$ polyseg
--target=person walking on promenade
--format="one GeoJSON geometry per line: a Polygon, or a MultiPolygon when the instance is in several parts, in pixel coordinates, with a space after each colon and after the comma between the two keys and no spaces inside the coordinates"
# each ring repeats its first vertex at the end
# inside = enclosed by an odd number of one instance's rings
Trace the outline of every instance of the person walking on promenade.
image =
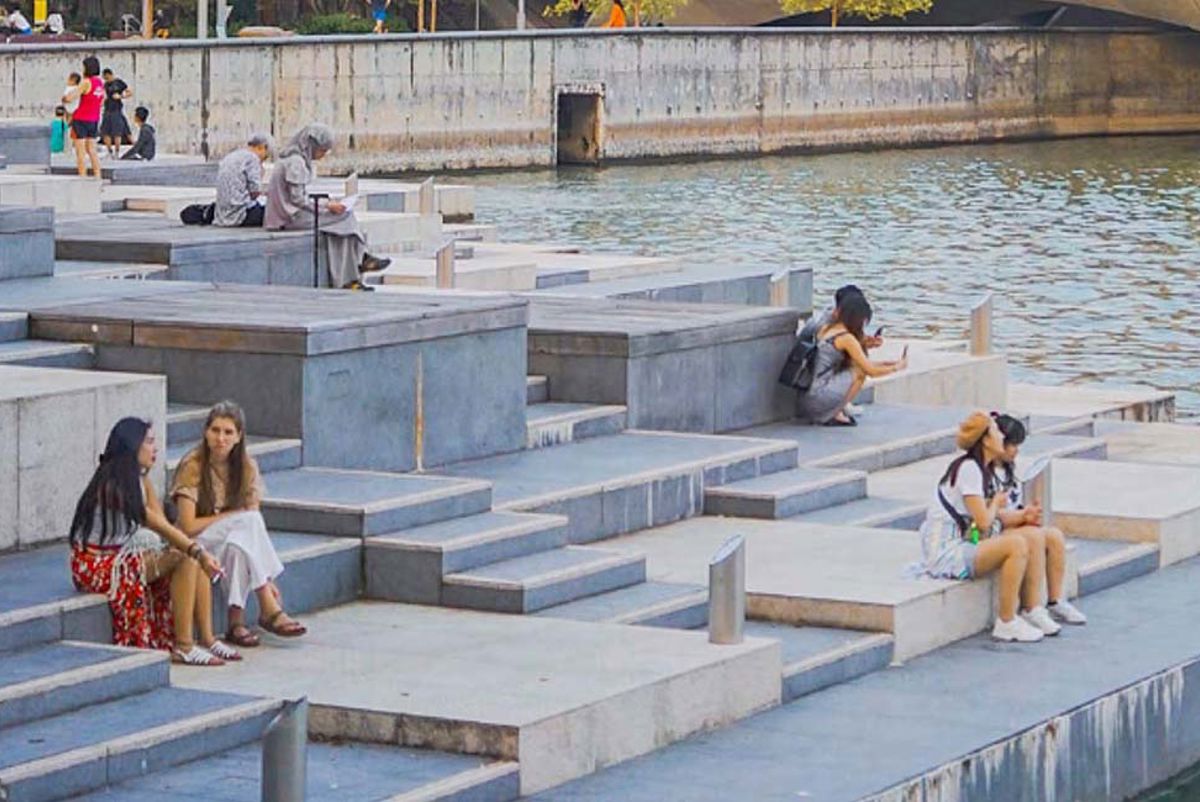
{"type": "Polygon", "coordinates": [[[1025,538],[1029,551],[1028,575],[1038,584],[1035,606],[1022,605],[1021,616],[1048,635],[1057,634],[1061,628],[1058,624],[1084,625],[1087,617],[1066,599],[1065,592],[1066,546],[1064,534],[1058,528],[1044,526],[1042,506],[1038,503],[1026,505],[1016,465],[1020,447],[1026,439],[1026,428],[1020,420],[1007,414],[992,413],[1003,440],[1004,452],[993,465],[998,484],[998,492],[1006,495],[1005,508],[999,515],[1003,527],[1018,532],[1025,538]],[[1045,577],[1047,606],[1041,606],[1041,581],[1045,577]]]}
{"type": "Polygon", "coordinates": [[[212,225],[227,227],[259,227],[263,226],[265,209],[260,200],[262,193],[263,162],[268,158],[274,147],[270,135],[260,133],[251,136],[246,146],[230,152],[220,162],[217,175],[215,208],[212,225]]]}
{"type": "Polygon", "coordinates": [[[288,616],[281,605],[279,592],[274,582],[284,569],[270,539],[260,508],[264,488],[257,464],[246,450],[244,413],[237,404],[226,400],[212,407],[207,417],[202,440],[183,460],[177,470],[171,494],[178,508],[180,529],[217,557],[227,578],[229,623],[226,639],[241,647],[259,646],[259,638],[245,625],[244,612],[250,593],[257,595],[260,611],[259,627],[284,638],[305,635],[306,628],[288,616]]]}
{"type": "Polygon", "coordinates": [[[370,4],[374,21],[373,33],[378,34],[386,33],[385,27],[387,11],[392,0],[370,0],[370,4]]]}
{"type": "Polygon", "coordinates": [[[112,615],[114,644],[138,648],[171,650],[173,661],[190,665],[213,666],[240,659],[238,652],[215,638],[212,626],[211,579],[220,578],[220,563],[167,520],[147,474],[157,459],[157,446],[149,423],[136,418],[124,418],[112,428],[97,469],[77,502],[69,533],[70,569],[77,590],[107,595],[112,615]]]}
{"type": "Polygon", "coordinates": [[[572,27],[578,28],[582,28],[586,27],[590,14],[583,0],[573,0],[569,14],[569,22],[572,27]]]}
{"type": "MultiPolygon", "coordinates": [[[[269,183],[264,223],[268,230],[313,230],[314,214],[306,186],[315,179],[315,164],[329,153],[334,143],[334,132],[326,125],[315,123],[303,127],[279,153],[269,183]]],[[[390,264],[390,259],[376,257],[366,252],[366,239],[351,208],[339,201],[325,200],[318,207],[317,225],[324,238],[331,287],[356,290],[371,290],[361,281],[363,273],[382,270],[390,264]]]]}
{"type": "Polygon", "coordinates": [[[812,382],[808,389],[797,396],[796,417],[807,423],[819,425],[854,426],[858,422],[845,410],[862,388],[867,378],[890,375],[907,368],[907,355],[898,360],[882,362],[869,359],[866,347],[872,340],[863,331],[872,318],[871,307],[861,292],[844,292],[834,314],[815,333],[816,351],[812,382]]]}
{"type": "Polygon", "coordinates": [[[1029,549],[1023,526],[1005,528],[1001,518],[1008,496],[998,490],[991,466],[1004,455],[1003,437],[994,419],[985,412],[975,412],[960,424],[955,443],[963,453],[953,460],[938,482],[920,530],[922,557],[917,573],[940,579],[966,580],[981,577],[993,572],[999,572],[999,610],[992,632],[992,638],[1003,641],[1036,642],[1044,637],[1044,631],[1017,614],[1019,599],[1030,609],[1036,606],[1038,579],[1029,572],[1029,549]]]}
{"type": "Polygon", "coordinates": [[[71,129],[73,134],[78,176],[87,177],[87,166],[85,160],[90,162],[94,177],[101,178],[100,160],[96,144],[102,107],[105,97],[104,85],[100,78],[100,68],[99,61],[94,55],[83,59],[83,75],[79,84],[64,95],[62,101],[68,108],[74,101],[79,103],[72,117],[71,129]]]}
{"type": "Polygon", "coordinates": [[[602,27],[607,28],[623,28],[627,27],[627,20],[625,12],[623,0],[612,0],[612,6],[609,18],[602,27]]]}
{"type": "Polygon", "coordinates": [[[119,149],[122,144],[129,144],[132,140],[132,132],[123,110],[124,101],[132,96],[132,91],[124,81],[115,75],[111,69],[105,69],[102,74],[105,94],[102,117],[99,131],[109,157],[116,158],[119,154],[119,149]]]}

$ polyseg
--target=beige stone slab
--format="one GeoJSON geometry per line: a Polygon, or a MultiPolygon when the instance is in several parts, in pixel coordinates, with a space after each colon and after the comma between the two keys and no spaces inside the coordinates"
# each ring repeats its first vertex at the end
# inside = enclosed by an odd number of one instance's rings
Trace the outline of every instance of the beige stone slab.
{"type": "Polygon", "coordinates": [[[989,409],[1003,406],[1008,393],[1007,363],[1004,355],[998,354],[982,357],[973,357],[964,352],[946,349],[945,344],[937,341],[900,340],[888,338],[880,349],[872,353],[873,358],[888,361],[898,360],[907,346],[910,365],[907,370],[868,382],[868,387],[873,388],[874,400],[879,403],[912,404],[935,406],[979,407],[989,409]]]}
{"type": "Polygon", "coordinates": [[[1174,397],[1172,393],[1144,387],[1053,386],[1013,383],[1009,385],[1007,408],[1019,410],[1027,414],[1076,418],[1083,417],[1099,417],[1147,421],[1170,420],[1174,418],[1174,397]]]}
{"type": "Polygon", "coordinates": [[[1200,470],[1188,466],[1062,460],[1054,462],[1053,495],[1055,523],[1067,533],[1079,537],[1157,543],[1159,547],[1160,565],[1164,566],[1200,554],[1200,470]]]}
{"type": "Polygon", "coordinates": [[[682,265],[678,259],[640,256],[631,254],[563,252],[550,246],[509,243],[489,243],[477,247],[477,252],[503,254],[527,258],[535,262],[541,270],[557,272],[586,272],[590,281],[596,282],[650,274],[678,272],[682,265]]]}
{"type": "MultiPolygon", "coordinates": [[[[537,264],[524,257],[481,253],[477,250],[472,258],[457,259],[455,265],[455,288],[482,291],[528,291],[536,288],[537,264]]],[[[437,287],[436,262],[433,258],[392,256],[393,263],[379,275],[384,286],[437,287]]]]}
{"type": "Polygon", "coordinates": [[[309,633],[303,640],[245,652],[245,661],[216,671],[174,666],[172,683],[186,687],[276,696],[307,695],[313,704],[309,731],[327,735],[483,753],[520,761],[522,793],[531,793],[779,703],[781,655],[776,641],[749,640],[738,646],[711,646],[703,633],[381,603],[358,603],[306,617],[309,633]]]}
{"type": "Polygon", "coordinates": [[[1137,423],[1101,420],[1096,422],[1096,436],[1107,444],[1109,457],[1112,461],[1200,467],[1200,426],[1166,423],[1137,423]]]}

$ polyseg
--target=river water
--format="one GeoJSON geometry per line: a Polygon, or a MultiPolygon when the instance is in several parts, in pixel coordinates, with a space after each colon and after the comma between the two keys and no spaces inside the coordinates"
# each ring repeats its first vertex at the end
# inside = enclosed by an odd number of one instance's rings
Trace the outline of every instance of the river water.
{"type": "Polygon", "coordinates": [[[900,335],[965,337],[969,306],[987,290],[996,292],[996,341],[1009,355],[1014,379],[1042,383],[1146,384],[1177,392],[1180,411],[1200,412],[1200,319],[1200,137],[1106,138],[879,152],[499,173],[476,176],[478,219],[498,224],[505,240],[542,240],[586,246],[589,250],[684,256],[702,264],[811,265],[814,269],[819,304],[844,282],[862,285],[875,306],[875,322],[900,335]]]}

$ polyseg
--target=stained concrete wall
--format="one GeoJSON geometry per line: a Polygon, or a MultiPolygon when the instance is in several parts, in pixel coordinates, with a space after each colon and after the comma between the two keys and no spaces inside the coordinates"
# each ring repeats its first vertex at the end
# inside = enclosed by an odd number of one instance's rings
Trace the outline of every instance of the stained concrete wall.
{"type": "Polygon", "coordinates": [[[47,117],[61,92],[65,74],[94,50],[133,86],[136,101],[152,107],[162,150],[221,155],[261,128],[283,137],[310,120],[323,120],[338,129],[342,144],[330,167],[354,166],[361,170],[436,169],[549,165],[555,161],[556,91],[603,91],[603,159],[623,159],[975,141],[1009,137],[1200,131],[1200,35],[1185,32],[890,29],[871,30],[659,29],[636,32],[507,33],[235,41],[220,43],[173,42],[19,46],[0,50],[0,117],[47,117]]]}

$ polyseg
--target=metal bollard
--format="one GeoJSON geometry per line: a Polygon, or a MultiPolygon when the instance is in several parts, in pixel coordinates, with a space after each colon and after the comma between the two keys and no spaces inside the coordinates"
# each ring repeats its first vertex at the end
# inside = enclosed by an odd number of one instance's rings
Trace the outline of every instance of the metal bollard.
{"type": "Polygon", "coordinates": [[[993,292],[988,292],[972,309],[971,313],[970,334],[970,355],[975,356],[988,356],[992,351],[992,334],[993,292]]]}
{"type": "Polygon", "coordinates": [[[1026,506],[1040,502],[1042,509],[1042,526],[1047,527],[1053,526],[1052,495],[1052,464],[1048,458],[1036,462],[1028,475],[1022,478],[1022,495],[1026,506]]]}
{"type": "Polygon", "coordinates": [[[775,307],[790,307],[789,286],[790,273],[786,270],[781,270],[771,275],[769,289],[769,294],[770,306],[775,307]]]}
{"type": "Polygon", "coordinates": [[[455,287],[455,241],[451,240],[440,247],[435,254],[436,264],[436,287],[440,289],[449,289],[455,287]]]}
{"type": "Polygon", "coordinates": [[[436,213],[436,191],[434,185],[433,178],[431,177],[424,180],[419,186],[419,213],[424,215],[436,213]]]}
{"type": "Polygon", "coordinates": [[[725,541],[709,561],[709,642],[716,644],[737,644],[742,642],[745,613],[745,541],[742,535],[734,535],[725,541]]]}
{"type": "Polygon", "coordinates": [[[262,802],[303,802],[306,798],[306,760],[308,703],[306,696],[296,700],[287,702],[282,710],[267,726],[262,748],[262,802]]]}

